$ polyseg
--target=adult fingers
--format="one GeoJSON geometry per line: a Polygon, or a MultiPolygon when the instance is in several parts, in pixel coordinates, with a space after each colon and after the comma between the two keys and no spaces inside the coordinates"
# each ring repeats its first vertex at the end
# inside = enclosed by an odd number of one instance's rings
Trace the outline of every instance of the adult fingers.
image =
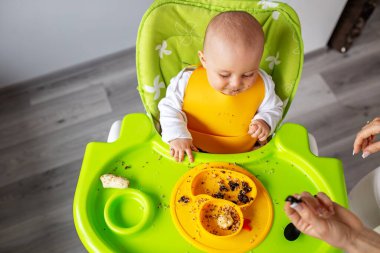
{"type": "Polygon", "coordinates": [[[374,135],[374,136],[380,133],[380,121],[375,121],[374,123],[367,126],[360,131],[359,132],[356,136],[353,146],[354,148],[354,154],[358,153],[363,142],[366,139],[372,135],[374,135]]]}
{"type": "Polygon", "coordinates": [[[318,217],[312,209],[311,205],[307,203],[313,197],[308,193],[302,193],[301,195],[297,194],[292,195],[297,199],[301,200],[303,202],[287,203],[285,204],[284,208],[286,215],[290,218],[292,222],[297,228],[299,230],[304,233],[315,237],[320,238],[321,232],[323,233],[326,228],[326,223],[323,219],[318,217]]]}
{"type": "Polygon", "coordinates": [[[334,205],[332,201],[325,193],[321,192],[320,192],[316,195],[318,200],[328,209],[329,213],[328,215],[334,215],[334,205]]]}
{"type": "Polygon", "coordinates": [[[361,150],[363,150],[367,147],[368,143],[368,138],[366,139],[364,139],[361,146],[361,150]]]}
{"type": "Polygon", "coordinates": [[[284,209],[284,210],[286,214],[293,224],[299,224],[301,219],[301,217],[296,210],[290,207],[291,204],[289,202],[285,202],[284,209]]]}
{"type": "Polygon", "coordinates": [[[302,202],[304,202],[307,206],[311,207],[310,208],[314,213],[319,215],[321,211],[320,208],[319,201],[315,198],[308,192],[303,192],[302,194],[301,192],[301,196],[302,202]]]}
{"type": "Polygon", "coordinates": [[[187,155],[188,156],[191,163],[194,161],[194,160],[191,148],[189,148],[185,150],[187,155]]]}
{"type": "Polygon", "coordinates": [[[171,147],[170,150],[170,154],[173,158],[175,154],[175,149],[171,147]]]}
{"type": "Polygon", "coordinates": [[[380,151],[380,141],[373,143],[367,146],[363,151],[362,157],[365,158],[369,156],[369,155],[377,152],[380,151]]]}
{"type": "Polygon", "coordinates": [[[371,129],[373,126],[369,123],[371,122],[367,121],[367,124],[363,126],[359,132],[357,134],[355,138],[354,145],[353,154],[355,154],[359,152],[359,151],[364,149],[365,148],[367,144],[366,143],[368,139],[369,138],[374,135],[367,136],[369,137],[363,136],[359,138],[360,137],[358,137],[360,133],[363,133],[365,131],[369,131],[366,129],[371,129]],[[355,144],[355,141],[359,140],[359,144],[355,144]],[[356,148],[359,147],[358,149],[356,148]]]}
{"type": "Polygon", "coordinates": [[[376,136],[372,135],[367,139],[369,139],[369,143],[374,143],[375,137],[376,136]]]}
{"type": "Polygon", "coordinates": [[[304,230],[309,226],[302,226],[302,223],[305,223],[311,225],[311,227],[315,228],[319,227],[320,219],[310,207],[308,204],[302,202],[300,203],[296,203],[291,206],[298,214],[300,217],[299,221],[294,223],[295,226],[303,232],[307,232],[304,230]]]}
{"type": "Polygon", "coordinates": [[[354,141],[353,148],[353,155],[357,154],[361,149],[363,143],[365,139],[366,138],[360,137],[357,135],[354,141]]]}
{"type": "Polygon", "coordinates": [[[326,218],[332,215],[333,213],[330,212],[330,208],[318,199],[318,198],[316,194],[313,198],[310,193],[306,192],[305,192],[303,193],[302,194],[302,200],[305,204],[309,206],[311,210],[312,211],[317,215],[321,217],[326,218]]]}

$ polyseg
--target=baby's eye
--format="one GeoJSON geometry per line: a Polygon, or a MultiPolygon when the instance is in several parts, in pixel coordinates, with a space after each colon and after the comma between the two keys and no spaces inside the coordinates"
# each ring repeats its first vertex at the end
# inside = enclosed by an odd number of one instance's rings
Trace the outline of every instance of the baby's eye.
{"type": "Polygon", "coordinates": [[[223,78],[227,78],[231,76],[228,74],[219,74],[219,76],[223,78]]]}
{"type": "Polygon", "coordinates": [[[252,72],[251,74],[245,75],[243,75],[243,78],[248,78],[253,76],[254,74],[252,72]]]}

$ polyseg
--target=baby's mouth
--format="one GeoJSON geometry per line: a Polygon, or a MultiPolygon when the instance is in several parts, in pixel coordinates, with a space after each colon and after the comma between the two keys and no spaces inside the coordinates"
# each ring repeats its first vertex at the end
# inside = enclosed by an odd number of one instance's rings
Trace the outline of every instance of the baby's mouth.
{"type": "Polygon", "coordinates": [[[240,89],[238,90],[229,90],[221,91],[222,94],[227,95],[234,96],[242,92],[242,90],[240,89]]]}
{"type": "Polygon", "coordinates": [[[233,90],[228,93],[231,95],[236,95],[242,91],[240,90],[233,90]]]}

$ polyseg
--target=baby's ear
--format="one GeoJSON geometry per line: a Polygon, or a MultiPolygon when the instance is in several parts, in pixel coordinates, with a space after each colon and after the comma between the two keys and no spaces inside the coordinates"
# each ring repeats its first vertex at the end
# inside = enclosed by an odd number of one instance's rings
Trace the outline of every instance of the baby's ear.
{"type": "Polygon", "coordinates": [[[206,63],[203,51],[198,51],[198,56],[201,63],[204,68],[205,68],[205,63],[206,63]]]}

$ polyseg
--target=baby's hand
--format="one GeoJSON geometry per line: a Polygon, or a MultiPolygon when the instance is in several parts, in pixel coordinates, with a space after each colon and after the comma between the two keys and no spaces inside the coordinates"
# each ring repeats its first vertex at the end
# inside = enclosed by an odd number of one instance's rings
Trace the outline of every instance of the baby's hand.
{"type": "Polygon", "coordinates": [[[193,162],[194,160],[192,153],[192,150],[198,152],[198,150],[193,144],[191,139],[178,138],[173,140],[169,142],[171,156],[174,157],[177,162],[182,162],[184,158],[185,151],[189,158],[190,162],[193,162]]]}
{"type": "Polygon", "coordinates": [[[250,126],[249,124],[249,129],[248,134],[251,135],[252,138],[256,138],[261,142],[265,141],[269,135],[270,133],[270,128],[269,126],[265,121],[261,119],[256,119],[258,120],[252,120],[250,126]]]}

